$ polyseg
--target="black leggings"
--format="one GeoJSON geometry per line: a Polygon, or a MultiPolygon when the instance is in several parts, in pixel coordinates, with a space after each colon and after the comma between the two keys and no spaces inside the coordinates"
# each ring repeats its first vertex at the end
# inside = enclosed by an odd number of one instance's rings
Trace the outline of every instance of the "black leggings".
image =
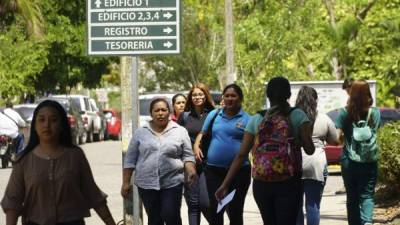
{"type": "MultiPolygon", "coordinates": [[[[230,221],[230,225],[243,225],[243,211],[245,199],[251,180],[251,171],[250,166],[242,167],[235,177],[229,189],[228,193],[234,189],[236,189],[235,195],[232,201],[225,207],[230,221]]],[[[217,214],[216,211],[218,202],[216,201],[215,194],[216,191],[222,183],[227,173],[227,169],[207,165],[205,171],[208,193],[210,202],[210,206],[205,216],[208,221],[210,225],[224,225],[223,219],[224,209],[217,214]]]]}
{"type": "MultiPolygon", "coordinates": [[[[55,225],[85,225],[85,223],[83,219],[81,220],[72,221],[70,222],[58,223],[55,225]]],[[[32,222],[28,222],[24,225],[39,225],[39,224],[32,222]]]]}

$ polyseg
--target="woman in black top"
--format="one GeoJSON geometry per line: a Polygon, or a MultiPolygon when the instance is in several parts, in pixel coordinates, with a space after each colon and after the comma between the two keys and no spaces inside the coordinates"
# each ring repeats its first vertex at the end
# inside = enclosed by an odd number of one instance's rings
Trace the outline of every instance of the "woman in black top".
{"type": "MultiPolygon", "coordinates": [[[[180,125],[186,128],[189,134],[193,146],[195,141],[196,137],[201,130],[205,119],[208,113],[213,110],[215,106],[208,88],[205,84],[197,83],[191,89],[188,94],[185,112],[180,115],[177,122],[180,125]]],[[[198,161],[197,168],[197,172],[200,178],[198,181],[190,186],[186,185],[184,194],[188,207],[188,211],[189,225],[199,225],[201,216],[200,215],[200,210],[206,215],[206,208],[200,204],[200,199],[208,199],[207,195],[201,198],[200,193],[208,193],[204,190],[200,191],[200,189],[206,186],[199,183],[204,181],[204,176],[200,176],[202,172],[201,165],[198,161]]],[[[206,219],[208,217],[205,215],[206,219]]]]}

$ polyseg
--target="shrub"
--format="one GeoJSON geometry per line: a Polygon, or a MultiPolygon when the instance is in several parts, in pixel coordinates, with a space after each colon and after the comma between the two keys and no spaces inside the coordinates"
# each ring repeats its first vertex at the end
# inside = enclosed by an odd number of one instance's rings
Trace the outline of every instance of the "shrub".
{"type": "Polygon", "coordinates": [[[378,135],[378,141],[380,154],[379,167],[379,177],[378,179],[380,183],[393,190],[399,190],[400,186],[400,125],[400,121],[396,122],[387,124],[379,130],[378,135]]]}

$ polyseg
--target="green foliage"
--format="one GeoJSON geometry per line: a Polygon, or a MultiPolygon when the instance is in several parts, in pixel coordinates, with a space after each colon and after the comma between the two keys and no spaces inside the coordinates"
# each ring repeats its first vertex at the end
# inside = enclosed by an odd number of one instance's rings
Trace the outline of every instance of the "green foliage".
{"type": "Polygon", "coordinates": [[[53,1],[49,0],[37,1],[16,1],[8,0],[0,4],[0,10],[10,8],[12,4],[17,4],[16,10],[10,10],[1,15],[0,30],[2,31],[0,35],[0,77],[9,80],[4,84],[0,84],[0,92],[4,98],[19,96],[25,93],[40,94],[48,91],[65,93],[81,82],[84,87],[91,88],[100,86],[101,76],[109,71],[108,65],[112,62],[117,61],[116,58],[94,57],[86,57],[86,27],[85,2],[78,0],[69,0],[53,1]],[[31,37],[27,35],[38,30],[43,25],[40,36],[31,37]],[[39,15],[40,11],[44,14],[39,15]]]}
{"type": "Polygon", "coordinates": [[[37,76],[48,63],[47,54],[47,44],[32,39],[30,40],[25,38],[25,33],[21,24],[14,24],[5,32],[0,34],[0,94],[3,99],[10,100],[22,93],[35,93],[33,83],[37,76]]]}
{"type": "Polygon", "coordinates": [[[119,92],[111,92],[109,93],[108,94],[109,103],[109,108],[113,108],[119,110],[120,112],[122,111],[121,102],[121,93],[119,92]]]}
{"type": "Polygon", "coordinates": [[[187,90],[193,83],[202,82],[206,84],[212,89],[218,89],[218,75],[222,70],[225,57],[223,29],[223,0],[208,2],[196,0],[186,0],[183,4],[183,10],[182,33],[183,38],[182,43],[182,54],[174,56],[167,56],[145,57],[143,59],[146,63],[147,71],[142,72],[140,78],[140,84],[148,91],[154,90],[158,84],[162,90],[187,90]],[[155,72],[154,76],[150,76],[146,73],[149,69],[155,72]]]}
{"type": "Polygon", "coordinates": [[[400,173],[400,120],[399,122],[388,124],[381,128],[378,133],[378,141],[380,154],[379,165],[379,181],[383,184],[389,187],[392,187],[392,190],[399,190],[400,186],[400,179],[399,181],[400,173]]]}
{"type": "MultiPolygon", "coordinates": [[[[335,80],[333,58],[337,58],[342,78],[350,76],[357,78],[378,80],[377,106],[394,106],[395,98],[389,90],[400,83],[400,0],[381,0],[372,5],[370,0],[361,0],[325,1],[315,0],[263,1],[245,0],[233,2],[235,54],[238,83],[244,90],[246,110],[253,113],[261,108],[265,102],[265,82],[275,75],[282,75],[292,80],[335,80]],[[335,23],[332,23],[325,2],[331,2],[335,23]]],[[[89,88],[110,84],[119,85],[118,66],[118,59],[110,57],[86,57],[86,25],[85,2],[80,0],[36,0],[28,1],[5,0],[0,2],[0,78],[10,82],[0,84],[0,92],[2,96],[8,98],[26,93],[50,91],[55,92],[67,92],[80,83],[89,88]],[[39,24],[43,29],[40,41],[30,39],[28,31],[30,24],[39,24]],[[21,3],[17,11],[16,2],[21,3]]],[[[219,89],[218,75],[225,72],[224,1],[182,0],[182,54],[170,56],[151,56],[140,58],[145,68],[140,74],[140,87],[148,91],[160,89],[181,91],[186,90],[194,83],[203,82],[215,90],[219,89]]]]}

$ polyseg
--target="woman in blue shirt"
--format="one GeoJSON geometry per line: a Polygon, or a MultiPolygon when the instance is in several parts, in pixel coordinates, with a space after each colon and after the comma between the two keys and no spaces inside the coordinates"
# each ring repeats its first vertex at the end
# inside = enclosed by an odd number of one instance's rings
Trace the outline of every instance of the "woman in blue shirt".
{"type": "MultiPolygon", "coordinates": [[[[253,185],[253,194],[265,225],[295,225],[297,214],[299,210],[302,193],[301,178],[301,171],[296,170],[293,177],[280,181],[266,181],[254,176],[253,185]]],[[[292,109],[287,101],[291,97],[290,83],[285,77],[275,77],[268,82],[267,91],[267,96],[271,103],[271,108],[267,111],[265,115],[283,115],[289,119],[291,127],[291,134],[303,148],[307,154],[311,155],[314,151],[314,145],[311,138],[311,124],[305,113],[300,109],[292,109]]],[[[264,118],[261,114],[257,113],[251,119],[246,127],[241,148],[227,174],[225,179],[215,194],[216,198],[220,199],[224,197],[229,190],[230,185],[234,182],[243,163],[248,161],[248,155],[253,146],[264,118]]],[[[293,148],[294,154],[301,157],[301,153],[299,148],[293,148]]],[[[298,165],[301,165],[301,161],[296,160],[298,165]]],[[[253,154],[253,163],[256,158],[253,154]]]]}
{"type": "MultiPolygon", "coordinates": [[[[209,113],[204,123],[202,130],[196,139],[194,146],[195,155],[197,160],[203,160],[203,155],[200,147],[200,141],[203,135],[208,132],[208,128],[215,115],[216,116],[212,126],[212,131],[211,142],[208,151],[205,173],[210,203],[210,206],[207,214],[209,225],[223,225],[223,211],[216,213],[218,202],[213,195],[224,179],[233,160],[239,151],[245,128],[251,117],[242,109],[243,94],[241,88],[235,84],[230,84],[224,88],[223,92],[224,108],[221,110],[216,109],[209,113]]],[[[249,161],[246,159],[243,163],[240,170],[230,186],[230,190],[237,189],[233,199],[227,207],[226,206],[231,225],[243,225],[243,210],[245,199],[250,182],[250,170],[249,161]]]]}

